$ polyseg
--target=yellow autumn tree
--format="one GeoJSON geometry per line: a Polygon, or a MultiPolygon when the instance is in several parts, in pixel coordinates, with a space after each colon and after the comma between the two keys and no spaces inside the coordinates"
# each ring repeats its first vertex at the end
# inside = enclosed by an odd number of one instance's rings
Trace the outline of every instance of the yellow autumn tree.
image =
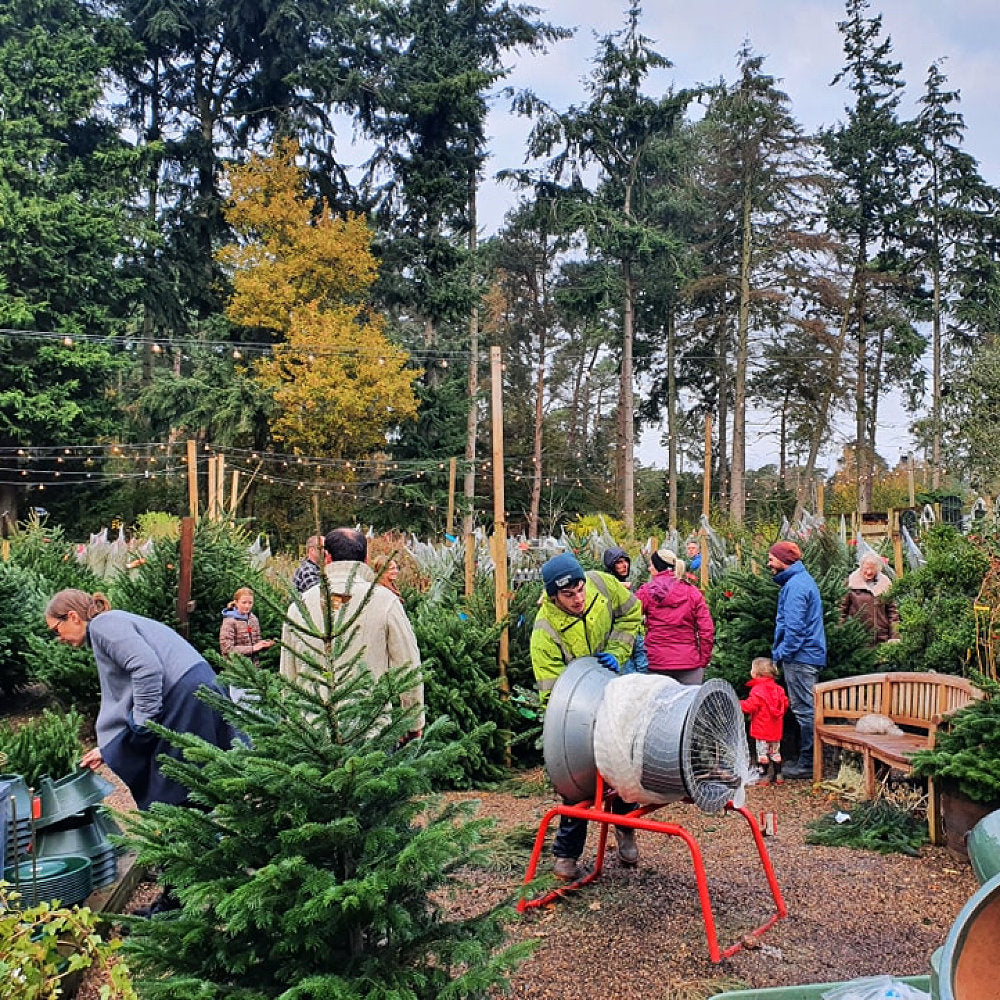
{"type": "Polygon", "coordinates": [[[240,239],[222,248],[217,256],[232,274],[233,293],[227,308],[228,319],[241,326],[267,330],[279,338],[271,356],[254,362],[256,377],[272,394],[277,410],[271,424],[272,437],[295,453],[347,458],[359,457],[384,446],[387,429],[416,415],[417,401],[412,385],[422,372],[407,366],[408,354],[387,339],[383,319],[366,304],[366,295],[377,274],[377,263],[371,252],[371,232],[362,217],[337,218],[324,204],[317,213],[306,191],[306,173],[296,165],[297,142],[279,141],[270,157],[253,156],[247,164],[230,168],[231,197],[225,215],[240,239]]]}

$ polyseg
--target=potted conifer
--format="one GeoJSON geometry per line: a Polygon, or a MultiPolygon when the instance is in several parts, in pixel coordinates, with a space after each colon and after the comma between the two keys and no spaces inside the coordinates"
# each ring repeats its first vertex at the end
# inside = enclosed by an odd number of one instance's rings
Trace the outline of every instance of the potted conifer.
{"type": "Polygon", "coordinates": [[[937,733],[934,746],[913,756],[913,773],[933,779],[938,790],[941,818],[949,847],[965,854],[965,836],[982,817],[1000,807],[1000,683],[980,675],[974,678],[974,682],[983,692],[983,698],[962,709],[949,719],[937,733]]]}

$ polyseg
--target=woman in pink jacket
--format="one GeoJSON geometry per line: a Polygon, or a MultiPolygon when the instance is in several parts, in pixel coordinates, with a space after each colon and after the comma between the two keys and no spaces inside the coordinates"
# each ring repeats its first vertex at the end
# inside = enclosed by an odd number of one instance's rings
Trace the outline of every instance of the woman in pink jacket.
{"type": "Polygon", "coordinates": [[[640,587],[636,595],[642,604],[646,622],[646,642],[650,674],[665,674],[686,685],[701,685],[705,667],[710,661],[714,643],[714,623],[704,598],[699,589],[683,579],[685,565],[671,550],[663,548],[651,555],[652,580],[640,587]]]}

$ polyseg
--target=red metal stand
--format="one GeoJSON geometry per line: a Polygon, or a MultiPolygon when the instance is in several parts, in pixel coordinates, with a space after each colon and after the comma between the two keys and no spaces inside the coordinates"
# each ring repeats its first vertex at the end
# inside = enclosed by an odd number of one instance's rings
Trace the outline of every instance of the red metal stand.
{"type": "MultiPolygon", "coordinates": [[[[582,879],[561,886],[538,897],[520,899],[517,905],[518,913],[545,905],[594,881],[602,873],[609,826],[620,826],[681,838],[687,846],[692,859],[710,958],[714,964],[734,954],[744,946],[742,940],[720,952],[701,850],[691,833],[679,825],[646,818],[648,814],[662,807],[655,805],[642,807],[627,814],[616,814],[604,809],[605,795],[603,777],[598,773],[594,804],[560,805],[549,810],[541,820],[524,881],[525,887],[534,879],[549,826],[556,816],[566,816],[601,824],[601,829],[594,869],[582,879]]],[[[745,807],[736,807],[730,801],[725,808],[742,815],[750,828],[775,905],[776,911],[765,923],[749,932],[749,937],[757,937],[788,914],[760,830],[752,814],[745,807]]]]}

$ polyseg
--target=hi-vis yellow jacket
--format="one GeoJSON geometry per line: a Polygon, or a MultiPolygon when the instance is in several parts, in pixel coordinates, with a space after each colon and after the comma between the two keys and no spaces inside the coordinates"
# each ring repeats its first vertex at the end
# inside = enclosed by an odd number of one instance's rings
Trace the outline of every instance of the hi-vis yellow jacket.
{"type": "Polygon", "coordinates": [[[536,617],[530,643],[532,665],[541,702],[545,705],[556,680],[568,663],[579,657],[609,652],[623,665],[631,656],[635,638],[642,625],[642,605],[623,584],[611,576],[597,571],[586,573],[586,601],[583,612],[579,616],[569,614],[558,607],[548,595],[544,595],[536,617]]]}

